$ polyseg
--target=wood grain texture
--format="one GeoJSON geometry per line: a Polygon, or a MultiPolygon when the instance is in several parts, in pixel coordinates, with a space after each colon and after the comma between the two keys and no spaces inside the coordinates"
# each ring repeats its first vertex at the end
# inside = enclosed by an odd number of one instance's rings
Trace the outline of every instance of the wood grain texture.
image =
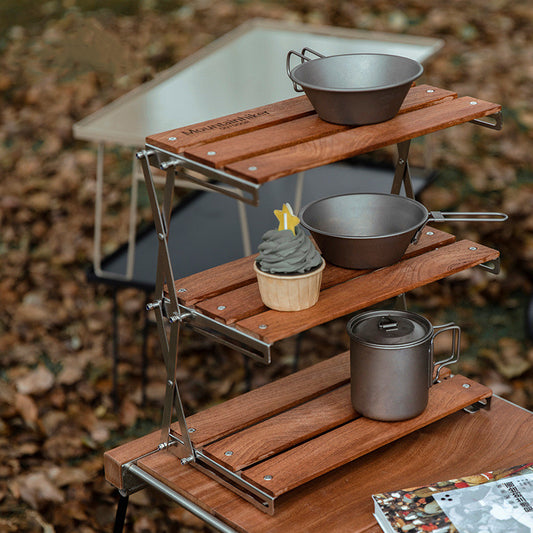
{"type": "Polygon", "coordinates": [[[418,109],[408,113],[399,114],[391,120],[377,124],[362,126],[265,154],[229,164],[225,169],[230,173],[258,184],[262,184],[271,180],[372,151],[460,124],[501,111],[501,106],[468,96],[454,99],[446,99],[435,105],[418,109]]]}
{"type": "Polygon", "coordinates": [[[277,502],[275,516],[268,516],[241,499],[235,499],[217,508],[217,513],[238,530],[253,533],[284,533],[288,531],[303,531],[310,533],[333,531],[341,533],[382,533],[373,516],[373,504],[371,495],[379,492],[429,484],[439,481],[529,462],[533,454],[533,414],[498,398],[493,398],[491,408],[472,415],[460,411],[362,457],[280,497],[277,502]]]}
{"type": "MultiPolygon", "coordinates": [[[[491,408],[472,415],[464,412],[458,412],[376,450],[278,498],[275,516],[269,516],[189,465],[181,465],[176,457],[162,450],[138,461],[139,466],[177,492],[224,521],[238,531],[253,533],[300,531],[319,533],[326,531],[357,533],[381,533],[372,514],[373,506],[371,497],[374,493],[421,485],[529,462],[533,454],[533,414],[495,396],[491,408]]],[[[120,455],[132,459],[139,450],[139,444],[136,440],[119,447],[120,455]]],[[[115,450],[107,453],[113,456],[115,450]]]]}
{"type": "Polygon", "coordinates": [[[376,449],[453,413],[481,399],[489,397],[493,394],[488,388],[461,376],[457,375],[433,386],[430,390],[428,405],[424,412],[417,417],[399,422],[382,422],[360,417],[338,428],[332,430],[303,444],[244,470],[243,477],[261,487],[266,491],[276,497],[376,449]],[[265,481],[265,476],[272,476],[269,481],[265,481]],[[462,384],[467,384],[470,388],[463,388],[462,384]]]}
{"type": "Polygon", "coordinates": [[[133,441],[117,447],[104,453],[104,470],[106,480],[114,486],[120,489],[124,487],[122,472],[122,465],[127,463],[143,455],[156,450],[159,443],[160,433],[158,430],[133,441]]]}
{"type": "MultiPolygon", "coordinates": [[[[354,127],[329,123],[319,118],[316,114],[295,117],[291,120],[269,125],[269,128],[261,128],[243,133],[237,137],[232,137],[214,141],[184,150],[184,155],[189,158],[217,168],[222,168],[233,162],[267,153],[352,129],[354,127]]],[[[400,109],[399,114],[405,113],[441,102],[445,98],[457,97],[455,93],[424,85],[411,88],[400,109]]]]}
{"type": "Polygon", "coordinates": [[[253,270],[253,259],[256,255],[238,259],[186,277],[175,281],[175,285],[180,303],[187,306],[192,305],[199,300],[211,297],[221,293],[247,284],[256,281],[256,276],[253,270]]]}
{"type": "Polygon", "coordinates": [[[499,257],[499,252],[468,240],[462,240],[418,256],[410,258],[390,266],[382,268],[322,291],[318,302],[311,308],[296,312],[278,312],[269,310],[237,322],[236,327],[258,337],[270,344],[323,323],[326,317],[330,320],[344,316],[411,290],[444,278],[453,274],[499,257]]]}
{"type": "Polygon", "coordinates": [[[248,131],[266,127],[285,121],[289,121],[315,112],[307,97],[303,96],[293,98],[243,111],[222,117],[178,128],[148,136],[146,140],[146,144],[177,154],[181,153],[185,148],[230,137],[244,133],[248,131]]]}
{"type": "Polygon", "coordinates": [[[238,471],[341,425],[358,416],[351,404],[350,385],[347,384],[298,406],[287,410],[266,420],[217,442],[204,448],[204,453],[234,472],[238,471]],[[232,455],[226,455],[227,450],[232,451],[232,455]]]}
{"type": "MultiPolygon", "coordinates": [[[[321,362],[311,367],[268,384],[193,415],[187,418],[188,427],[196,429],[191,435],[191,439],[195,445],[202,446],[215,440],[256,423],[290,408],[310,400],[348,382],[350,377],[349,353],[345,352],[336,356],[321,362]]],[[[173,424],[173,428],[177,433],[178,427],[173,424]]]]}
{"type": "MultiPolygon", "coordinates": [[[[249,317],[269,310],[262,302],[257,283],[246,279],[247,284],[233,290],[224,291],[225,281],[221,280],[220,294],[197,302],[194,307],[204,314],[226,324],[230,325],[249,317]]],[[[404,258],[414,257],[438,247],[452,243],[456,239],[453,235],[427,226],[422,234],[418,243],[407,248],[404,258]]],[[[327,263],[322,278],[321,291],[370,272],[370,270],[362,270],[346,269],[327,263]]]]}

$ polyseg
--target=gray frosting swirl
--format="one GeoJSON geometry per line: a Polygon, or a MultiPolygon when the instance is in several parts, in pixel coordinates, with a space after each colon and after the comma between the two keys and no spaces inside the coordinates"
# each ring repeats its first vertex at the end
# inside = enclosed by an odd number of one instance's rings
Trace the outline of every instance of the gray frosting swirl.
{"type": "Polygon", "coordinates": [[[302,274],[321,265],[322,261],[320,254],[313,244],[308,236],[300,226],[296,226],[294,235],[291,230],[281,230],[273,229],[268,231],[263,235],[261,244],[258,246],[259,254],[257,261],[259,268],[265,272],[276,274],[302,274]]]}

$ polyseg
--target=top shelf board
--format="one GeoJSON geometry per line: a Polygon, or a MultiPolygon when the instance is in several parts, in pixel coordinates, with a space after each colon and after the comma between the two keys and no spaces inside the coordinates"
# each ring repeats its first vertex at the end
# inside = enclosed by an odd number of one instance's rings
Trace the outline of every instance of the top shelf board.
{"type": "Polygon", "coordinates": [[[301,96],[208,121],[148,136],[145,141],[148,146],[224,172],[256,185],[261,185],[269,181],[365,153],[443,129],[500,113],[500,105],[469,96],[460,97],[454,92],[427,85],[413,86],[405,99],[398,114],[391,120],[377,124],[354,127],[333,124],[320,120],[306,96],[301,96]]]}

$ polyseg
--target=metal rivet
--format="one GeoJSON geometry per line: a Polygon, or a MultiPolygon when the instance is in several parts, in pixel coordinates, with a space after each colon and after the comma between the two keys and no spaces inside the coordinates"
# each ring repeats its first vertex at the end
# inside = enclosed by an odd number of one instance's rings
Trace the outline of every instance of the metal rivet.
{"type": "Polygon", "coordinates": [[[248,167],[249,172],[250,171],[254,171],[257,170],[257,167],[255,166],[252,166],[248,167]]]}
{"type": "Polygon", "coordinates": [[[257,327],[260,329],[267,329],[268,326],[266,324],[262,324],[257,327]]]}
{"type": "Polygon", "coordinates": [[[188,428],[188,432],[190,433],[194,433],[196,430],[195,428],[191,427],[192,428],[188,428]]]}
{"type": "Polygon", "coordinates": [[[426,93],[427,91],[427,93],[431,93],[435,92],[434,89],[427,89],[426,93]]]}
{"type": "Polygon", "coordinates": [[[177,138],[173,136],[172,136],[168,138],[169,141],[173,141],[177,140],[177,138]]]}
{"type": "Polygon", "coordinates": [[[226,308],[226,306],[224,305],[220,305],[216,308],[220,311],[225,310],[226,308]]]}
{"type": "Polygon", "coordinates": [[[216,155],[216,152],[214,151],[209,151],[208,150],[207,155],[212,156],[216,155]]]}
{"type": "Polygon", "coordinates": [[[162,233],[158,233],[158,237],[160,240],[164,240],[165,239],[165,235],[162,233]]]}
{"type": "Polygon", "coordinates": [[[267,481],[269,481],[273,479],[273,476],[271,475],[265,475],[263,479],[267,481]]]}
{"type": "Polygon", "coordinates": [[[234,452],[230,450],[229,450],[225,452],[224,451],[224,455],[228,456],[232,456],[234,452]]]}
{"type": "Polygon", "coordinates": [[[472,251],[476,251],[478,248],[474,246],[468,248],[470,249],[468,250],[472,251]]]}
{"type": "Polygon", "coordinates": [[[178,291],[179,293],[183,293],[187,291],[187,289],[185,288],[179,288],[178,291]]]}
{"type": "Polygon", "coordinates": [[[479,103],[476,101],[470,101],[470,105],[476,105],[479,103]]]}
{"type": "Polygon", "coordinates": [[[168,380],[167,383],[168,386],[173,386],[173,384],[174,384],[172,380],[168,380]]]}
{"type": "Polygon", "coordinates": [[[403,159],[399,159],[398,162],[398,164],[402,165],[405,164],[405,160],[403,159]]]}
{"type": "Polygon", "coordinates": [[[465,383],[461,386],[466,389],[467,389],[471,387],[471,385],[467,383],[465,383]]]}
{"type": "Polygon", "coordinates": [[[432,231],[427,231],[426,234],[427,235],[429,236],[434,235],[434,232],[432,231]]]}

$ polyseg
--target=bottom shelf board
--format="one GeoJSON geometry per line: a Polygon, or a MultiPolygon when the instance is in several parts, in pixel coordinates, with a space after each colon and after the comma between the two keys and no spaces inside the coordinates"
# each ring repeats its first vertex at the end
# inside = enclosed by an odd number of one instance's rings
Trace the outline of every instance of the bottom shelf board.
{"type": "MultiPolygon", "coordinates": [[[[226,418],[226,427],[213,432],[203,425],[214,421],[209,409],[190,418],[187,422],[194,422],[193,443],[202,456],[215,463],[224,474],[210,472],[211,477],[219,478],[222,483],[244,496],[242,481],[263,492],[274,501],[282,495],[354,460],[458,411],[477,404],[487,404],[493,393],[490,389],[461,375],[453,375],[430,387],[428,405],[422,414],[412,419],[396,422],[382,422],[360,416],[351,406],[350,388],[346,353],[303,371],[241,396],[216,408],[218,423],[222,420],[225,405],[232,414],[242,410],[241,419],[231,421],[231,417],[226,418]],[[295,386],[294,378],[300,374],[305,378],[305,385],[295,386]],[[268,396],[276,406],[274,410],[268,408],[268,396]],[[316,392],[312,390],[316,378],[316,392]]],[[[143,469],[143,459],[138,464],[143,469]]]]}

